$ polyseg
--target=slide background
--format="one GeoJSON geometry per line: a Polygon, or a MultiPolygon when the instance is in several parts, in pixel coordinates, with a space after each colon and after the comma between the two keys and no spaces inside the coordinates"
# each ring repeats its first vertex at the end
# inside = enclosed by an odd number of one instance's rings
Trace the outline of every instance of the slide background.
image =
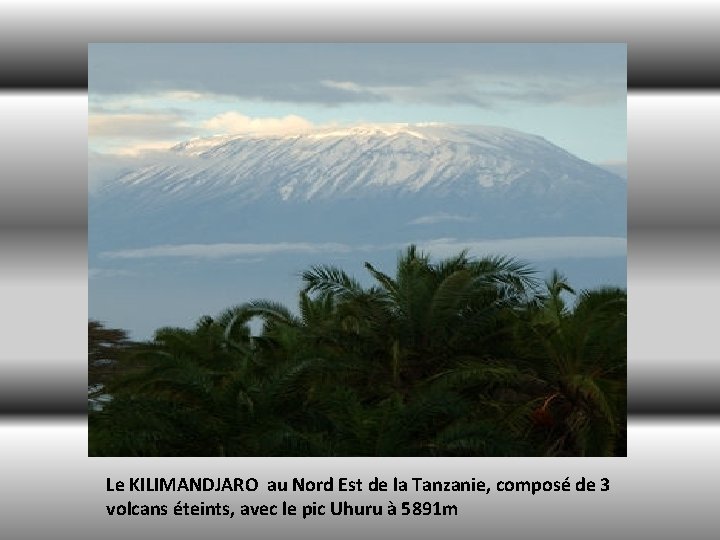
{"type": "Polygon", "coordinates": [[[716,538],[720,475],[720,352],[716,306],[720,304],[720,156],[720,37],[716,36],[720,6],[694,0],[672,5],[650,2],[494,2],[479,4],[451,0],[435,6],[417,2],[313,2],[300,5],[275,0],[238,4],[213,0],[187,5],[176,2],[32,2],[0,7],[0,538],[335,538],[339,537],[448,538],[716,538]],[[87,50],[88,41],[619,41],[628,43],[629,239],[628,283],[630,306],[628,329],[629,383],[628,458],[588,459],[479,458],[475,459],[351,459],[341,458],[113,459],[87,458],[85,337],[87,316],[86,214],[87,50]],[[253,495],[213,493],[105,493],[105,477],[126,481],[129,476],[252,476],[263,482],[303,476],[321,480],[331,475],[364,478],[484,479],[492,485],[501,480],[554,480],[608,477],[611,491],[591,494],[409,494],[403,500],[437,500],[460,507],[458,517],[300,518],[108,517],[104,504],[162,503],[274,504],[284,499],[297,504],[346,500],[354,504],[399,502],[398,494],[293,494],[278,498],[260,490],[253,495]]]}

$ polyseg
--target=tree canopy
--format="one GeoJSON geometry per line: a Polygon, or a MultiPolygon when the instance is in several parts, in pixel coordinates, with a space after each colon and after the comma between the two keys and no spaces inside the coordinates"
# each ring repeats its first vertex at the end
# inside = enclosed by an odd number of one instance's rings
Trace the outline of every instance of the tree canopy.
{"type": "Polygon", "coordinates": [[[543,283],[530,266],[509,257],[470,258],[466,252],[437,262],[411,245],[399,257],[394,277],[366,262],[365,266],[374,283],[367,287],[340,268],[330,265],[314,266],[303,273],[296,312],[271,300],[254,300],[230,308],[215,317],[203,316],[192,329],[161,328],[151,342],[123,345],[123,334],[116,334],[121,370],[105,384],[114,399],[101,411],[90,411],[90,455],[363,456],[604,456],[625,455],[626,397],[626,291],[614,287],[576,292],[558,271],[543,283]],[[249,324],[253,319],[262,321],[262,331],[253,336],[249,324]]]}

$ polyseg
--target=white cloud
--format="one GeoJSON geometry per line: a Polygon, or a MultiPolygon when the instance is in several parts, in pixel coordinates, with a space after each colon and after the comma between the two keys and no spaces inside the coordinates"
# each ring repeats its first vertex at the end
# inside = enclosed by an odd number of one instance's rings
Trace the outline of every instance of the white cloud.
{"type": "Polygon", "coordinates": [[[554,77],[537,74],[531,77],[519,75],[500,74],[458,76],[427,81],[419,85],[365,85],[352,81],[322,80],[321,84],[327,88],[347,92],[349,98],[355,99],[362,97],[370,101],[386,101],[400,103],[462,104],[493,108],[519,103],[534,105],[563,104],[570,105],[592,106],[601,105],[625,99],[625,82],[615,80],[599,83],[596,79],[582,75],[576,76],[554,77]]]}
{"type": "Polygon", "coordinates": [[[163,245],[145,248],[114,251],[101,253],[100,256],[106,258],[129,259],[137,259],[163,257],[182,257],[214,259],[228,257],[256,256],[283,253],[327,253],[352,251],[352,247],[346,244],[334,243],[308,243],[304,242],[292,243],[281,242],[264,244],[242,243],[196,244],[163,245]]]}
{"type": "Polygon", "coordinates": [[[437,213],[419,217],[407,223],[410,225],[428,225],[446,222],[469,222],[473,221],[473,218],[445,213],[437,213]]]}
{"type": "Polygon", "coordinates": [[[193,128],[184,122],[184,118],[180,115],[174,114],[151,114],[137,113],[111,114],[102,113],[98,114],[90,114],[88,118],[88,136],[93,137],[103,136],[122,137],[148,136],[152,137],[174,135],[184,135],[192,132],[193,128]]]}
{"type": "Polygon", "coordinates": [[[320,82],[324,86],[335,89],[338,89],[351,92],[360,93],[368,90],[367,86],[365,88],[356,83],[349,81],[342,81],[324,80],[320,82]]]}
{"type": "Polygon", "coordinates": [[[509,255],[522,259],[541,260],[565,258],[598,258],[627,256],[627,239],[622,237],[529,237],[525,238],[474,240],[460,240],[452,238],[417,242],[418,247],[430,252],[434,257],[448,257],[456,254],[464,249],[468,249],[471,255],[479,256],[486,255],[509,255]]]}
{"type": "Polygon", "coordinates": [[[127,277],[135,275],[134,273],[128,270],[121,269],[103,268],[88,268],[88,275],[89,279],[104,278],[123,277],[127,277]]]}
{"type": "Polygon", "coordinates": [[[278,135],[297,134],[307,132],[315,126],[306,119],[296,115],[289,115],[282,117],[251,117],[232,111],[217,115],[201,124],[204,129],[210,130],[218,134],[237,134],[278,135]]]}
{"type": "Polygon", "coordinates": [[[190,102],[206,101],[210,102],[225,101],[237,101],[237,97],[228,95],[177,89],[151,93],[109,94],[90,94],[89,99],[91,109],[99,107],[104,110],[118,113],[172,106],[185,106],[190,102]]]}
{"type": "Polygon", "coordinates": [[[218,98],[215,94],[195,92],[196,91],[179,90],[174,91],[169,91],[159,94],[156,98],[173,101],[190,101],[209,100],[218,98]]]}
{"type": "Polygon", "coordinates": [[[138,141],[131,144],[114,146],[111,145],[106,148],[106,153],[117,156],[134,157],[142,157],[149,153],[166,151],[178,143],[178,140],[144,140],[138,141]]]}
{"type": "MultiPolygon", "coordinates": [[[[434,239],[415,242],[422,250],[430,252],[432,256],[440,258],[454,255],[467,248],[472,256],[480,256],[498,254],[510,254],[517,258],[537,260],[564,258],[588,258],[621,257],[626,255],[627,247],[626,237],[534,237],[524,238],[481,240],[460,240],[452,238],[434,239]]],[[[163,245],[144,248],[104,252],[99,255],[107,259],[184,258],[209,259],[255,257],[286,253],[343,253],[383,251],[404,249],[406,243],[369,245],[353,245],[341,243],[282,242],[278,243],[232,243],[163,245]]]]}
{"type": "Polygon", "coordinates": [[[91,113],[88,118],[88,128],[89,146],[93,151],[120,156],[136,156],[149,151],[167,150],[181,140],[197,133],[197,128],[191,126],[183,116],[179,114],[145,113],[104,113],[91,113]]]}

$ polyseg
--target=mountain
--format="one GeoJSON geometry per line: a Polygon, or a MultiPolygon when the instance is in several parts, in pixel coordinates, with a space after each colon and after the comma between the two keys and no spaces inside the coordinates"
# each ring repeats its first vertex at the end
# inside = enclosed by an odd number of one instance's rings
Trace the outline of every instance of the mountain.
{"type": "MultiPolygon", "coordinates": [[[[127,167],[114,174],[89,196],[88,260],[90,265],[89,316],[130,331],[133,339],[148,339],[156,328],[166,325],[191,326],[201,314],[216,314],[228,306],[255,298],[267,298],[295,307],[301,272],[313,264],[337,264],[362,281],[366,277],[365,260],[392,273],[397,253],[410,242],[438,257],[450,256],[468,247],[471,255],[502,254],[528,260],[544,275],[554,268],[562,270],[577,289],[605,284],[624,285],[626,272],[625,247],[627,186],[624,179],[576,157],[540,137],[502,128],[440,125],[381,125],[319,130],[291,136],[225,136],[187,141],[139,166],[127,167]]],[[[90,172],[119,169],[117,160],[104,168],[93,163],[90,172]]]]}
{"type": "Polygon", "coordinates": [[[145,240],[149,231],[155,231],[163,242],[178,241],[178,235],[192,241],[249,240],[251,234],[283,234],[268,217],[279,212],[287,220],[296,220],[290,235],[300,227],[322,235],[323,225],[336,219],[364,228],[369,213],[381,221],[393,220],[392,228],[409,224],[442,224],[448,235],[467,229],[468,223],[477,222],[479,235],[490,237],[533,234],[595,234],[624,235],[626,219],[626,182],[615,174],[575,157],[541,137],[499,127],[394,124],[318,130],[291,136],[227,136],[196,139],[179,144],[155,163],[125,172],[90,199],[90,227],[104,223],[131,241],[135,233],[145,240]],[[227,234],[234,223],[248,234],[227,234]]]}
{"type": "Polygon", "coordinates": [[[120,185],[150,188],[159,196],[218,198],[230,195],[244,202],[264,197],[306,201],[319,199],[360,197],[382,193],[414,194],[423,192],[435,196],[479,193],[483,191],[502,189],[525,182],[532,182],[535,193],[566,188],[573,184],[575,189],[593,189],[593,184],[613,182],[610,177],[540,137],[501,128],[454,128],[430,126],[372,126],[318,131],[302,135],[279,137],[222,137],[189,141],[173,148],[174,155],[192,158],[180,163],[160,164],[143,168],[119,178],[120,185]]]}

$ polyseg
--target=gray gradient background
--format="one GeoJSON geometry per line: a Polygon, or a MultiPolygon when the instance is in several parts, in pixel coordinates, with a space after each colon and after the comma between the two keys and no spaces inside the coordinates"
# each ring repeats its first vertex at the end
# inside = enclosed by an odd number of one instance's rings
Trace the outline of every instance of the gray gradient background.
{"type": "Polygon", "coordinates": [[[277,8],[277,1],[217,11],[215,0],[170,12],[138,2],[109,2],[92,6],[70,1],[58,6],[33,0],[21,6],[3,6],[0,15],[0,539],[240,538],[438,538],[717,538],[720,437],[720,350],[716,306],[720,304],[720,150],[720,36],[716,35],[720,7],[692,1],[676,6],[652,6],[652,12],[620,3],[510,2],[471,7],[450,1],[439,7],[339,7],[334,4],[277,8]],[[87,458],[86,375],[87,266],[86,261],[86,199],[87,41],[357,40],[368,41],[628,41],[629,232],[628,281],[630,304],[628,347],[629,410],[628,459],[343,459],[93,459],[87,458]],[[289,494],[281,499],[260,491],[255,494],[105,494],[105,477],[156,476],[253,476],[261,480],[290,480],[293,476],[426,477],[430,479],[539,480],[607,476],[611,481],[611,492],[591,494],[459,494],[357,495],[289,494]],[[301,504],[345,499],[353,503],[430,499],[460,506],[457,518],[252,518],[108,517],[103,505],[124,502],[173,504],[178,501],[247,504],[277,503],[282,499],[301,504]]]}

